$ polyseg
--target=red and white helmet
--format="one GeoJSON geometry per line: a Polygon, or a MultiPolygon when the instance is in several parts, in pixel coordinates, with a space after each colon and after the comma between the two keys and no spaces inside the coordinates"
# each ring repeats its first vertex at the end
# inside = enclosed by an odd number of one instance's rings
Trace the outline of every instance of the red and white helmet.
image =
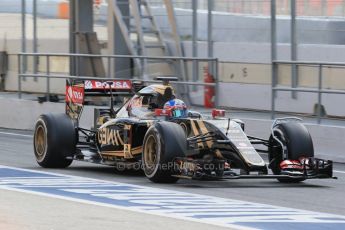
{"type": "Polygon", "coordinates": [[[172,99],[165,103],[163,109],[167,110],[171,110],[172,114],[173,117],[178,118],[183,118],[188,116],[187,106],[186,105],[182,100],[178,99],[172,99]]]}

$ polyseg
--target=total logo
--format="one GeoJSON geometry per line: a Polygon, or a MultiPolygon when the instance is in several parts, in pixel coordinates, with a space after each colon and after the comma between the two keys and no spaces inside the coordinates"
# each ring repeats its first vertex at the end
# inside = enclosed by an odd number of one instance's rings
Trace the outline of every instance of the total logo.
{"type": "Polygon", "coordinates": [[[82,87],[71,86],[67,86],[66,91],[66,101],[68,102],[72,102],[77,104],[81,104],[83,103],[84,95],[84,91],[82,87]]]}
{"type": "Polygon", "coordinates": [[[158,116],[170,116],[172,115],[172,111],[169,109],[155,109],[155,115],[158,116]]]}

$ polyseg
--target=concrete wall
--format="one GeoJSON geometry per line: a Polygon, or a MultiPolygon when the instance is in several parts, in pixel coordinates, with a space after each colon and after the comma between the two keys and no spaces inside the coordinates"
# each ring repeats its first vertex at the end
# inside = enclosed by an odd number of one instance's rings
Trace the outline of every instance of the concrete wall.
{"type": "MultiPolygon", "coordinates": [[[[48,113],[65,113],[65,103],[50,103],[52,102],[38,103],[37,101],[17,99],[0,97],[0,106],[1,110],[0,117],[0,127],[5,128],[18,129],[29,130],[33,130],[35,123],[37,119],[41,114],[48,113]]],[[[95,107],[89,106],[84,107],[83,115],[81,121],[81,126],[90,127],[93,125],[93,108],[95,107]]]]}
{"type": "MultiPolygon", "coordinates": [[[[220,89],[220,105],[233,107],[271,110],[271,65],[268,61],[270,53],[270,48],[269,44],[238,43],[227,43],[217,42],[214,44],[215,52],[215,57],[218,57],[220,61],[219,69],[220,89]]],[[[276,111],[289,111],[305,113],[313,113],[314,104],[317,103],[317,94],[305,93],[298,93],[297,99],[291,98],[291,93],[285,92],[280,92],[276,99],[276,111]]],[[[300,45],[301,55],[301,60],[332,62],[340,61],[339,59],[345,60],[345,46],[323,45],[300,45]]],[[[325,67],[322,72],[323,74],[323,88],[345,90],[345,68],[337,68],[325,67]]],[[[345,98],[345,95],[324,94],[322,97],[322,103],[325,107],[327,114],[332,115],[341,116],[345,116],[345,107],[341,106],[345,98]]],[[[309,67],[303,66],[298,69],[299,77],[299,86],[304,87],[317,87],[318,83],[318,76],[317,67],[309,67]]],[[[291,85],[291,68],[288,66],[280,66],[278,70],[279,77],[278,82],[280,85],[287,86],[291,85]]],[[[278,60],[288,60],[290,48],[287,44],[279,44],[278,49],[278,60]]],[[[191,46],[191,42],[184,42],[184,49],[187,56],[192,56],[191,46]]],[[[199,42],[199,54],[204,56],[207,49],[205,43],[199,42]]],[[[198,98],[203,94],[199,94],[193,97],[196,103],[203,104],[203,98],[198,98]]]]}
{"type": "MultiPolygon", "coordinates": [[[[271,81],[271,66],[265,60],[269,51],[269,45],[258,45],[241,43],[237,44],[225,43],[215,43],[215,54],[221,61],[219,66],[220,88],[220,105],[232,107],[270,110],[271,106],[271,91],[270,87],[271,81]],[[249,59],[255,63],[246,63],[245,59],[249,59]],[[235,63],[230,62],[232,59],[235,63]]],[[[313,107],[317,100],[317,94],[309,94],[299,93],[297,99],[291,98],[291,93],[279,93],[277,99],[277,111],[290,111],[306,113],[313,113],[313,107]]],[[[345,49],[341,46],[337,47],[333,46],[316,46],[304,45],[299,48],[305,51],[303,52],[310,55],[305,57],[307,61],[315,57],[316,49],[324,54],[323,58],[331,61],[337,59],[337,56],[344,56],[345,61],[345,49]]],[[[323,86],[328,89],[345,89],[345,69],[324,68],[323,73],[324,77],[323,86]]],[[[345,116],[345,107],[340,105],[344,102],[345,95],[324,95],[322,101],[328,115],[345,116]]],[[[299,70],[299,82],[302,87],[315,87],[317,84],[317,69],[309,67],[301,67],[299,70]]],[[[15,91],[18,89],[17,67],[17,57],[12,55],[9,61],[9,70],[6,80],[6,90],[15,91]]],[[[38,92],[46,92],[46,79],[39,79],[36,81],[32,78],[27,78],[22,84],[22,90],[38,92]]],[[[68,71],[68,59],[64,58],[52,58],[51,63],[51,69],[53,73],[62,73],[68,71]]],[[[58,47],[64,52],[66,40],[53,40],[46,39],[39,41],[42,46],[50,45],[54,47],[51,52],[57,52],[58,47]]],[[[279,68],[279,83],[282,85],[291,85],[290,68],[286,66],[279,68]]],[[[53,79],[50,86],[53,93],[57,93],[64,94],[64,89],[65,81],[53,79]]],[[[203,105],[203,88],[199,86],[199,91],[192,93],[193,103],[203,105]]],[[[280,59],[287,59],[289,47],[282,44],[279,47],[280,59]]],[[[187,56],[191,56],[191,42],[184,42],[184,49],[187,56]]],[[[46,60],[42,58],[39,62],[39,70],[45,73],[46,60]]],[[[199,42],[199,53],[203,56],[206,49],[206,43],[199,42]]],[[[201,63],[199,67],[199,73],[198,80],[203,81],[203,67],[207,63],[201,63]]],[[[7,48],[14,50],[17,46],[13,40],[7,48]]],[[[28,58],[29,70],[32,70],[32,60],[28,58]]],[[[190,62],[188,70],[190,77],[191,75],[190,62]]]]}

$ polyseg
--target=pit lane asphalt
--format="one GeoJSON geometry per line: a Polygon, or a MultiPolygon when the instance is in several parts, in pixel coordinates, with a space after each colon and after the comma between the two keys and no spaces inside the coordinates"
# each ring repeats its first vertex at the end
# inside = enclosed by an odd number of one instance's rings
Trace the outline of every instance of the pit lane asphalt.
{"type": "Polygon", "coordinates": [[[32,132],[15,130],[0,129],[0,164],[3,165],[28,169],[94,178],[110,181],[114,181],[160,188],[219,197],[274,205],[313,211],[345,215],[345,201],[344,197],[345,185],[345,164],[334,164],[334,175],[338,177],[338,180],[331,179],[315,180],[308,180],[302,183],[296,184],[282,184],[273,179],[251,179],[219,181],[204,181],[180,180],[175,184],[155,184],[151,182],[140,172],[117,172],[111,167],[76,161],[67,169],[44,169],[38,166],[34,158],[32,142],[32,132]]]}

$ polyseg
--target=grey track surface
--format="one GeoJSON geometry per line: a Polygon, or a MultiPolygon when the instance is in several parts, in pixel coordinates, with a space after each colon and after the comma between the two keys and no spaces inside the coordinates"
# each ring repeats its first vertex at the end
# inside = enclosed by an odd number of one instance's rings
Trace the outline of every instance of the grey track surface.
{"type": "MultiPolygon", "coordinates": [[[[129,229],[137,230],[141,229],[160,230],[175,230],[177,225],[182,225],[187,229],[209,229],[216,228],[210,225],[186,221],[163,217],[158,218],[152,215],[111,208],[56,199],[18,192],[4,190],[0,190],[0,229],[5,230],[46,230],[89,229],[96,230],[119,229],[129,229]],[[14,202],[18,205],[13,209],[14,202]]],[[[221,230],[226,228],[216,227],[221,230]]]]}
{"type": "Polygon", "coordinates": [[[282,206],[314,211],[345,215],[345,201],[344,197],[345,185],[345,165],[341,164],[335,164],[335,175],[339,180],[326,179],[328,180],[311,180],[298,184],[281,184],[274,180],[253,179],[243,180],[217,181],[210,182],[202,181],[180,180],[177,184],[169,185],[151,183],[139,172],[117,172],[111,167],[80,162],[74,162],[68,169],[44,169],[39,167],[34,160],[31,132],[14,130],[0,129],[0,164],[15,167],[80,176],[111,181],[115,181],[180,191],[214,196],[282,206]],[[28,136],[4,134],[8,133],[29,135],[28,136]]]}

